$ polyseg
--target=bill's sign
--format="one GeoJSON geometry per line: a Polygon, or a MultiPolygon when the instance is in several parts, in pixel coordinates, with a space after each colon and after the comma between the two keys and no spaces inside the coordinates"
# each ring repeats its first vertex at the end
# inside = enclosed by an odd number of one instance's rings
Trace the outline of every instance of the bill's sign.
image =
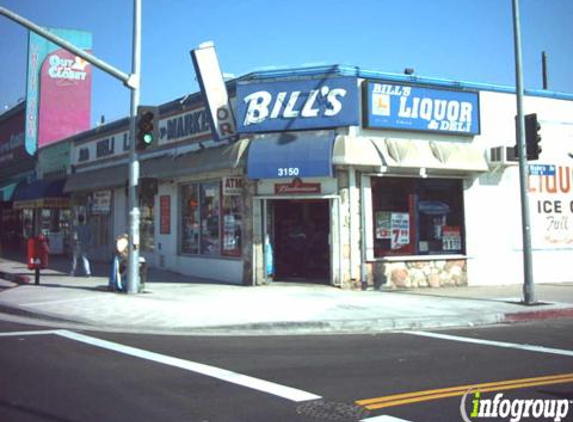
{"type": "Polygon", "coordinates": [[[459,91],[422,87],[390,82],[377,82],[365,81],[364,86],[364,97],[366,101],[364,109],[364,126],[372,128],[424,131],[430,131],[448,134],[476,135],[480,133],[478,92],[459,91]]]}
{"type": "Polygon", "coordinates": [[[358,121],[358,93],[356,78],[322,78],[324,79],[250,83],[242,83],[238,85],[237,92],[238,127],[240,132],[262,132],[335,127],[339,126],[356,125],[358,121]]]}

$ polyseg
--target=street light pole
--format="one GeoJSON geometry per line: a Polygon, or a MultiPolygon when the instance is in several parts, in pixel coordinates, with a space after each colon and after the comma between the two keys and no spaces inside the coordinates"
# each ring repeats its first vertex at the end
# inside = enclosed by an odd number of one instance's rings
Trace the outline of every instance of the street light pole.
{"type": "Polygon", "coordinates": [[[512,0],[515,54],[516,78],[517,118],[517,142],[519,169],[520,189],[522,228],[524,279],[523,289],[524,301],[525,305],[533,305],[536,301],[532,273],[532,258],[531,243],[530,214],[528,198],[528,179],[527,156],[525,138],[525,125],[523,109],[523,95],[524,97],[522,62],[521,37],[519,11],[519,0],[512,0]]]}

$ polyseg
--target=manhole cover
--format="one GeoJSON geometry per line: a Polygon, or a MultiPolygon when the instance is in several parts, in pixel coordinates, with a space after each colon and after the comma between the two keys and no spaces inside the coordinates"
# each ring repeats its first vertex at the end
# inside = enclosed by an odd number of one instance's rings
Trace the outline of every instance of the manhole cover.
{"type": "Polygon", "coordinates": [[[355,404],[346,403],[322,400],[317,400],[315,401],[307,402],[297,406],[296,410],[298,414],[318,419],[329,421],[344,421],[342,422],[358,421],[369,415],[368,411],[362,407],[355,404]]]}

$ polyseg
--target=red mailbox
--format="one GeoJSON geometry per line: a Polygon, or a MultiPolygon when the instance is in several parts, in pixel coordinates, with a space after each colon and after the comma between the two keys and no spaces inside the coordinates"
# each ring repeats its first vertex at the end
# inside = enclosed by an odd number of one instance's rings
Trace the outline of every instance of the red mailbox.
{"type": "Polygon", "coordinates": [[[27,245],[27,265],[28,269],[42,269],[48,267],[49,257],[49,247],[48,240],[43,234],[39,234],[37,238],[29,238],[27,245]]]}

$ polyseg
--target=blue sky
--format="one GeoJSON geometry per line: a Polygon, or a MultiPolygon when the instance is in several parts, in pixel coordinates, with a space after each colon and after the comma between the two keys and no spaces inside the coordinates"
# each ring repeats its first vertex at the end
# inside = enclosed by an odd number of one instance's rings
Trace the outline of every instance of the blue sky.
{"type": "MultiPolygon", "coordinates": [[[[239,76],[258,69],[273,67],[294,67],[318,64],[346,64],[372,70],[400,73],[407,67],[415,68],[416,75],[513,86],[515,81],[511,0],[198,0],[143,0],[141,104],[160,104],[198,90],[189,51],[204,41],[214,40],[223,71],[239,76]]],[[[128,74],[131,68],[132,25],[133,0],[0,0],[1,5],[43,26],[85,30],[93,33],[93,53],[128,74]]],[[[547,51],[549,66],[549,86],[551,90],[573,93],[572,63],[573,59],[573,0],[520,0],[525,88],[541,88],[541,51],[547,51]]],[[[0,77],[0,111],[14,105],[25,93],[27,30],[0,15],[0,63],[4,64],[0,77]]],[[[92,124],[103,114],[109,122],[129,114],[129,91],[118,81],[96,69],[93,79],[92,124]]]]}

